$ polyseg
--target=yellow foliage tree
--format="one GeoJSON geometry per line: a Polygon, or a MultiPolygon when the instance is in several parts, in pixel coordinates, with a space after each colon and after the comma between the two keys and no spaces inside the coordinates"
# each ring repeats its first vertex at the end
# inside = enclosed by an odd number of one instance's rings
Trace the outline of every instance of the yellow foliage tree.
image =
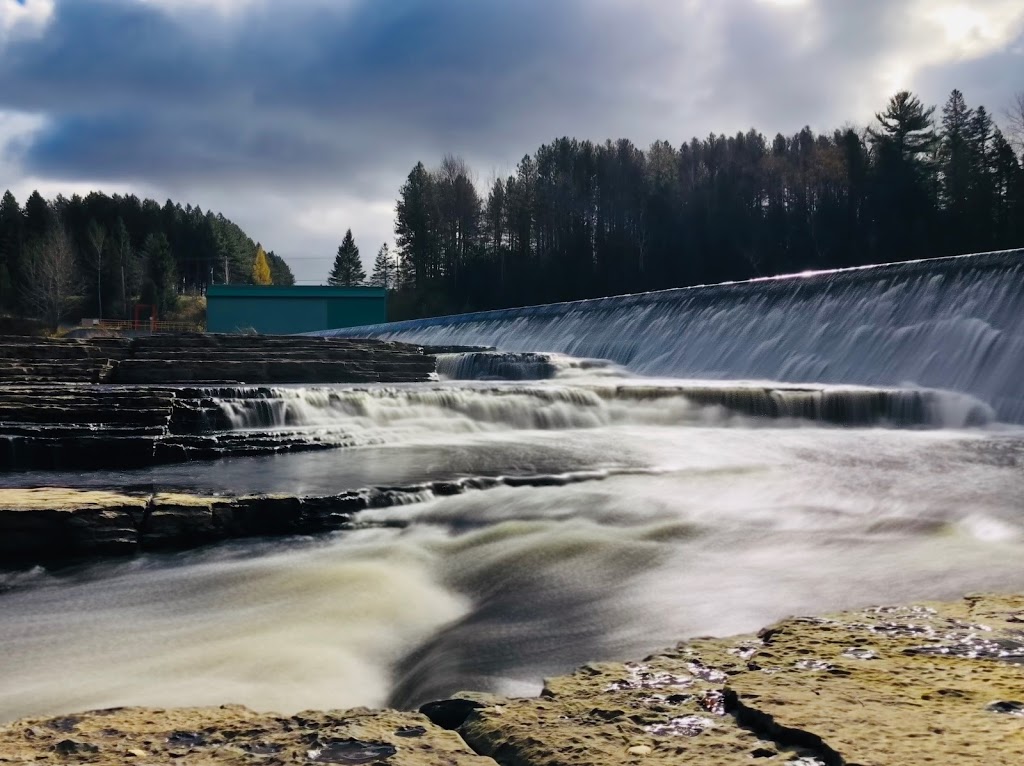
{"type": "Polygon", "coordinates": [[[260,244],[257,244],[256,254],[253,266],[252,275],[254,284],[261,285],[272,285],[271,273],[266,253],[260,244]]]}

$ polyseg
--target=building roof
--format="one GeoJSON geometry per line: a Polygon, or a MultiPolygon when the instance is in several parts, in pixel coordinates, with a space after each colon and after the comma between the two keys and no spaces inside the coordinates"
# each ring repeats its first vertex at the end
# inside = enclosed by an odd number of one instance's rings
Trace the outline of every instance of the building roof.
{"type": "Polygon", "coordinates": [[[207,297],[220,298],[365,298],[386,298],[386,291],[383,287],[367,286],[333,287],[329,286],[219,285],[209,285],[207,291],[207,297]]]}

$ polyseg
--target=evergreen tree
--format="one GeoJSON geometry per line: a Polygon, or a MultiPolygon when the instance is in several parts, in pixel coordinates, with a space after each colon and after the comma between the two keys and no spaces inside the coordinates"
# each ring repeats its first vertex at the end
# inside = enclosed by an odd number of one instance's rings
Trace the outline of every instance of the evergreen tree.
{"type": "Polygon", "coordinates": [[[366,278],[359,255],[359,249],[355,244],[351,229],[347,230],[342,243],[339,247],[327,283],[332,286],[350,286],[362,284],[366,278]]]}
{"type": "Polygon", "coordinates": [[[0,200],[0,312],[17,312],[19,308],[15,286],[20,280],[21,272],[24,224],[21,208],[14,196],[8,189],[0,200]]]}
{"type": "Polygon", "coordinates": [[[175,307],[177,302],[177,279],[175,262],[167,236],[162,232],[150,234],[143,245],[143,255],[146,266],[146,274],[142,289],[142,303],[154,306],[158,317],[165,315],[175,307]]]}
{"type": "Polygon", "coordinates": [[[939,254],[934,251],[938,240],[931,233],[934,229],[935,200],[932,158],[936,142],[932,119],[934,108],[925,108],[917,97],[906,91],[901,91],[891,98],[885,111],[876,115],[881,129],[870,128],[868,132],[874,155],[874,173],[875,187],[872,194],[881,253],[884,260],[905,260],[939,254]]]}
{"type": "Polygon", "coordinates": [[[882,151],[891,151],[899,161],[911,163],[923,163],[922,158],[930,155],[936,141],[932,118],[935,107],[924,108],[919,99],[908,91],[901,91],[892,97],[884,112],[875,115],[881,129],[870,128],[868,132],[874,145],[882,151]]]}
{"type": "Polygon", "coordinates": [[[132,247],[130,235],[123,219],[119,216],[115,222],[111,243],[111,262],[114,275],[115,297],[112,303],[114,314],[124,319],[129,319],[131,314],[130,305],[139,288],[139,268],[132,247]]]}
{"type": "Polygon", "coordinates": [[[370,281],[372,285],[382,287],[389,290],[395,288],[395,278],[396,272],[394,260],[387,243],[384,243],[378,251],[374,263],[372,275],[370,281]]]}
{"type": "Polygon", "coordinates": [[[270,268],[272,284],[284,286],[293,286],[296,282],[290,269],[283,259],[272,251],[266,253],[270,268]]]}
{"type": "MultiPolygon", "coordinates": [[[[40,239],[49,233],[54,219],[53,211],[47,202],[38,191],[33,191],[27,199],[24,207],[25,233],[25,239],[26,245],[33,240],[40,239]]],[[[64,226],[70,223],[65,221],[64,226]]]]}
{"type": "Polygon", "coordinates": [[[271,272],[266,253],[261,244],[257,243],[255,257],[252,270],[252,279],[254,284],[259,285],[272,285],[271,272]]]}
{"type": "Polygon", "coordinates": [[[432,180],[423,163],[419,162],[410,173],[400,192],[396,208],[395,232],[397,249],[400,260],[399,283],[420,290],[424,289],[428,281],[437,271],[435,258],[436,250],[436,202],[432,180]]]}
{"type": "Polygon", "coordinates": [[[967,191],[971,167],[970,144],[971,125],[974,112],[967,107],[962,93],[958,90],[953,90],[943,109],[941,148],[940,151],[943,192],[943,201],[947,208],[962,211],[966,204],[967,191]]]}

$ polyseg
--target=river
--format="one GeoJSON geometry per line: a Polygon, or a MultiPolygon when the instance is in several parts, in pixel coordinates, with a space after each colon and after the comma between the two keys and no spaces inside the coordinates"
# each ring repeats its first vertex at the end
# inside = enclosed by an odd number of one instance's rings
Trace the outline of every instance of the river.
{"type": "Polygon", "coordinates": [[[308,433],[338,449],[114,472],[7,474],[4,485],[180,489],[210,493],[284,492],[310,495],[474,477],[510,477],[512,481],[454,496],[408,491],[403,504],[362,512],[359,528],[320,537],[237,541],[184,553],[142,556],[50,572],[39,569],[0,575],[0,719],[123,705],[214,705],[232,702],[288,714],[303,709],[390,705],[407,708],[465,689],[535,695],[544,678],[592,660],[637,657],[687,637],[748,632],[789,614],[830,612],[869,604],[958,597],[970,591],[1024,591],[1024,430],[1020,423],[1020,316],[1011,311],[1024,292],[1005,289],[1007,270],[998,273],[968,277],[959,303],[917,271],[905,278],[916,308],[843,314],[878,286],[809,298],[828,327],[788,328],[770,307],[733,304],[701,322],[740,322],[739,311],[762,312],[772,319],[749,333],[747,368],[733,343],[714,356],[712,330],[693,330],[706,359],[717,358],[718,373],[704,375],[664,338],[668,315],[689,322],[678,302],[661,303],[647,336],[631,311],[603,318],[598,339],[566,341],[580,316],[517,317],[408,330],[422,340],[482,343],[560,354],[445,356],[439,382],[404,386],[279,388],[262,401],[225,399],[221,404],[237,431],[308,433]],[[772,375],[764,360],[786,343],[795,350],[772,375]],[[569,356],[587,345],[603,347],[612,363],[569,356]],[[828,342],[845,321],[848,341],[838,350],[828,342]],[[886,336],[870,330],[882,320],[895,323],[886,336]],[[765,378],[798,381],[798,387],[763,382],[765,378]],[[608,344],[618,320],[619,352],[608,344]],[[913,360],[899,356],[912,341],[913,360]]]}

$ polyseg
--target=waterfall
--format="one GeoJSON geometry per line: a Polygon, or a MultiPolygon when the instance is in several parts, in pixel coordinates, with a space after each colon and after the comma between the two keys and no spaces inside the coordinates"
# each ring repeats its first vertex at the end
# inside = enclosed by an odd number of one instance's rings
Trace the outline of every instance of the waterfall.
{"type": "Polygon", "coordinates": [[[771,419],[783,426],[806,422],[850,426],[957,428],[986,425],[994,418],[990,408],[974,398],[957,393],[924,389],[893,389],[845,386],[786,387],[749,383],[716,383],[628,380],[609,382],[593,380],[541,386],[525,384],[465,385],[440,383],[416,388],[375,387],[371,388],[260,388],[233,391],[232,398],[212,398],[233,431],[273,431],[279,437],[294,437],[313,431],[321,441],[347,446],[389,443],[435,438],[442,434],[463,435],[512,430],[564,430],[597,428],[616,425],[747,426],[747,418],[771,419]]]}
{"type": "Polygon", "coordinates": [[[987,403],[1002,421],[1024,423],[1024,249],[795,275],[565,303],[434,318],[319,333],[334,336],[366,336],[445,346],[465,345],[492,346],[504,352],[549,352],[610,360],[640,375],[709,379],[750,379],[775,381],[942,389],[966,393],[987,403]]]}

